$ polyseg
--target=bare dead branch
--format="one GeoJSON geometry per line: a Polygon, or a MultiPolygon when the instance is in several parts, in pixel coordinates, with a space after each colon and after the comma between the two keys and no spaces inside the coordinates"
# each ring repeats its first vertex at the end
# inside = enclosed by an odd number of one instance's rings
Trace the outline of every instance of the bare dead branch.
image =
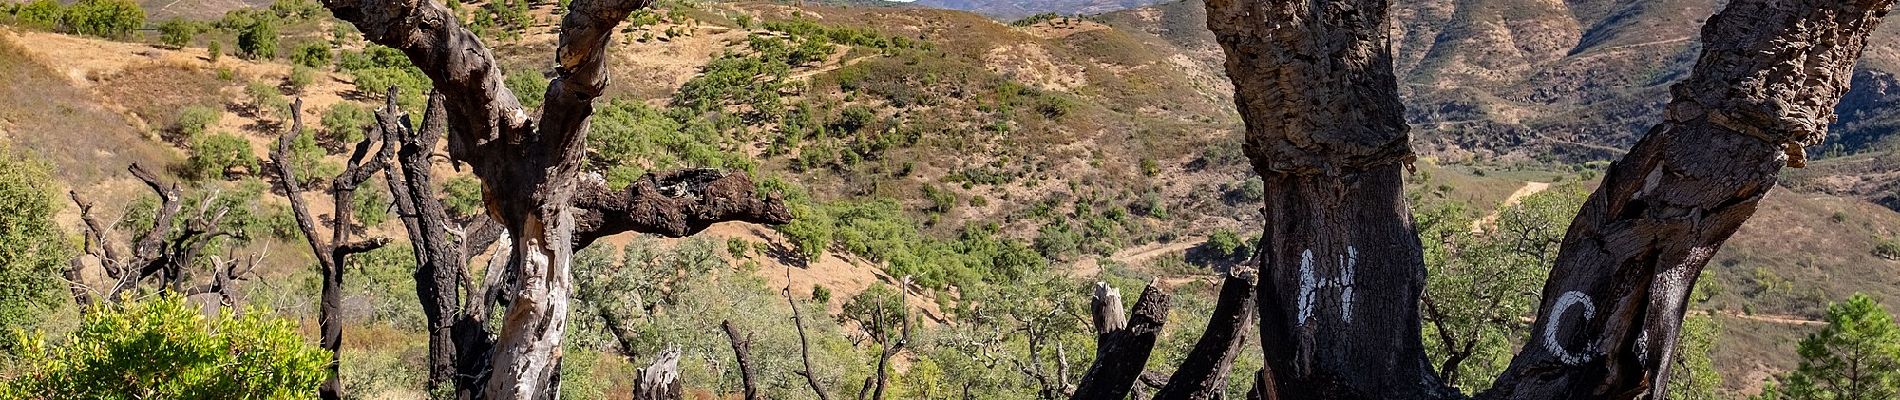
{"type": "MultiPolygon", "coordinates": [[[[1133,316],[1124,327],[1100,334],[1098,340],[1106,349],[1098,351],[1099,356],[1077,385],[1070,399],[1119,399],[1128,396],[1144,368],[1166,318],[1170,303],[1170,296],[1162,292],[1154,282],[1150,282],[1137,300],[1131,312],[1133,316]]],[[[1098,284],[1097,293],[1105,293],[1098,284]]],[[[1120,308],[1111,304],[1104,308],[1120,308]]]]}

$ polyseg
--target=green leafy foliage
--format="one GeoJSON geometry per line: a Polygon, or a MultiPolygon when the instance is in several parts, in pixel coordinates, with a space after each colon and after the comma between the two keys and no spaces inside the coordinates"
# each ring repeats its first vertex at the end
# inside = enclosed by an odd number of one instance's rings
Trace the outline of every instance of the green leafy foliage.
{"type": "Polygon", "coordinates": [[[297,47],[293,52],[291,56],[292,61],[298,65],[314,68],[322,67],[328,65],[331,61],[333,54],[328,44],[321,42],[309,42],[297,47]]]}
{"type": "MultiPolygon", "coordinates": [[[[53,218],[61,203],[53,196],[58,190],[48,165],[13,153],[7,145],[0,143],[0,202],[8,205],[0,208],[0,330],[35,329],[46,311],[62,303],[58,276],[74,252],[53,218]]],[[[16,344],[11,337],[0,338],[0,353],[8,353],[16,344]]]]}
{"type": "Polygon", "coordinates": [[[62,20],[64,26],[72,33],[97,36],[115,39],[125,39],[135,30],[143,26],[146,16],[145,12],[137,3],[130,0],[81,0],[67,7],[62,20]]]}
{"type": "Polygon", "coordinates": [[[268,83],[262,82],[251,82],[245,86],[245,93],[250,99],[251,106],[259,113],[272,115],[282,118],[289,118],[290,102],[278,88],[268,83]]]}
{"type": "Polygon", "coordinates": [[[287,76],[286,82],[293,92],[302,93],[316,78],[316,71],[309,67],[299,65],[293,67],[291,74],[287,76]]]}
{"type": "Polygon", "coordinates": [[[1540,298],[1535,290],[1547,274],[1570,221],[1589,193],[1579,185],[1561,185],[1525,198],[1519,203],[1497,210],[1495,222],[1474,233],[1473,225],[1478,216],[1461,202],[1449,201],[1422,204],[1415,214],[1425,252],[1428,279],[1424,298],[1425,318],[1423,336],[1432,365],[1441,365],[1454,354],[1447,351],[1473,343],[1470,353],[1451,371],[1440,371],[1454,386],[1469,392],[1485,389],[1503,371],[1518,347],[1510,340],[1528,335],[1529,326],[1515,317],[1533,313],[1540,298]],[[1444,337],[1451,337],[1456,343],[1444,344],[1444,337]]]}
{"type": "Polygon", "coordinates": [[[188,157],[182,169],[186,177],[197,180],[221,179],[230,171],[241,168],[247,171],[256,171],[258,160],[248,142],[235,135],[221,132],[198,136],[191,144],[188,157]]]}
{"type": "Polygon", "coordinates": [[[69,337],[50,343],[39,337],[29,337],[27,350],[18,364],[23,368],[0,386],[0,397],[20,399],[212,398],[292,399],[309,397],[327,374],[328,353],[305,341],[291,320],[276,318],[258,309],[239,315],[228,311],[211,322],[179,294],[166,293],[145,299],[131,299],[119,304],[97,306],[85,316],[80,328],[69,337]]]}
{"type": "Polygon", "coordinates": [[[181,137],[189,139],[204,134],[208,127],[216,123],[222,116],[222,110],[210,106],[200,105],[190,105],[181,109],[173,127],[181,137]]]}
{"type": "Polygon", "coordinates": [[[300,183],[307,186],[326,181],[342,173],[342,165],[324,159],[328,154],[327,150],[318,144],[313,134],[306,127],[306,132],[298,135],[293,141],[289,157],[290,161],[300,183]]]}
{"type": "Polygon", "coordinates": [[[530,110],[537,109],[542,105],[549,83],[547,79],[538,74],[525,71],[517,71],[507,74],[504,84],[513,92],[524,107],[530,110]]]}
{"type": "Polygon", "coordinates": [[[431,82],[421,70],[415,67],[401,51],[387,47],[373,44],[360,51],[345,51],[338,56],[337,66],[353,75],[357,91],[362,94],[379,98],[386,95],[391,87],[398,88],[398,103],[405,110],[422,110],[426,106],[427,94],[431,87],[431,82]]]}
{"type": "Polygon", "coordinates": [[[196,23],[172,17],[159,25],[160,39],[161,43],[172,48],[181,48],[190,44],[193,39],[203,29],[196,23]]]}
{"type": "Polygon", "coordinates": [[[379,225],[388,220],[392,201],[385,185],[380,182],[372,181],[359,186],[352,197],[353,215],[355,222],[366,227],[373,227],[379,225]]]}
{"type": "Polygon", "coordinates": [[[338,102],[333,104],[325,110],[320,121],[326,139],[340,144],[347,145],[361,142],[365,137],[365,129],[374,123],[374,115],[369,109],[352,102],[338,102]]]}
{"type": "Polygon", "coordinates": [[[457,176],[447,180],[444,184],[444,191],[446,196],[443,202],[446,209],[453,215],[457,217],[470,217],[484,212],[485,206],[483,200],[482,185],[478,180],[465,176],[457,176]]]}
{"type": "Polygon", "coordinates": [[[50,30],[58,27],[65,11],[58,0],[34,0],[17,6],[12,12],[15,18],[14,22],[21,26],[44,30],[50,30]]]}
{"type": "Polygon", "coordinates": [[[1869,295],[1857,293],[1844,302],[1830,305],[1825,316],[1827,326],[1803,339],[1797,348],[1801,359],[1798,368],[1783,378],[1777,390],[1764,392],[1762,398],[1805,400],[1883,399],[1900,396],[1900,326],[1896,326],[1892,316],[1869,295]]]}
{"type": "Polygon", "coordinates": [[[279,39],[276,19],[266,17],[252,20],[250,24],[243,27],[239,32],[237,38],[238,48],[242,57],[248,59],[270,59],[275,58],[279,39]]]}

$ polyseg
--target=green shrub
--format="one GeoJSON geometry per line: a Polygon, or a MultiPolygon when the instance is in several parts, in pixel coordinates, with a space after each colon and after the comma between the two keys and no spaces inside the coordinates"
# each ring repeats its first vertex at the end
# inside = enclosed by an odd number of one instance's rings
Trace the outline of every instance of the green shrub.
{"type": "Polygon", "coordinates": [[[1222,228],[1214,231],[1205,244],[1217,255],[1224,257],[1235,257],[1243,254],[1242,250],[1247,246],[1233,230],[1222,228]]]}
{"type": "Polygon", "coordinates": [[[325,43],[321,42],[310,42],[302,45],[296,48],[291,55],[292,60],[295,64],[313,68],[322,67],[328,65],[331,61],[332,57],[332,53],[329,46],[325,43]]]}
{"type": "Polygon", "coordinates": [[[213,134],[201,135],[192,142],[189,155],[183,170],[188,178],[199,180],[221,179],[231,170],[241,168],[247,171],[256,171],[257,159],[247,141],[235,135],[227,133],[213,133],[213,134]]]}
{"type": "Polygon", "coordinates": [[[62,22],[71,33],[97,36],[115,39],[125,39],[135,30],[142,27],[146,16],[144,11],[132,0],[82,0],[67,7],[62,22]]]}
{"type": "Polygon", "coordinates": [[[262,82],[250,82],[245,89],[245,93],[250,99],[252,105],[259,114],[272,114],[282,118],[289,118],[289,109],[290,103],[287,99],[275,86],[262,82]]]}
{"type": "Polygon", "coordinates": [[[247,59],[271,59],[275,57],[279,38],[275,20],[269,18],[259,18],[243,28],[238,34],[237,43],[241,55],[247,59]]]}
{"type": "Polygon", "coordinates": [[[15,329],[35,329],[51,308],[67,301],[60,289],[64,286],[58,277],[74,254],[54,218],[63,203],[54,197],[59,190],[47,163],[21,159],[4,143],[0,143],[0,199],[7,207],[0,207],[0,330],[10,334],[0,336],[0,354],[8,353],[15,345],[11,332],[15,329]]]}
{"type": "Polygon", "coordinates": [[[537,73],[530,73],[530,71],[517,71],[507,74],[504,84],[514,93],[525,108],[532,110],[541,106],[549,84],[548,80],[537,73]]]}
{"type": "Polygon", "coordinates": [[[325,111],[320,121],[325,137],[338,143],[351,144],[364,140],[365,129],[375,123],[373,112],[366,108],[355,103],[346,101],[333,104],[325,111]]]}
{"type": "Polygon", "coordinates": [[[288,20],[301,20],[311,18],[320,15],[326,14],[322,5],[313,0],[277,0],[271,4],[269,8],[275,16],[288,20]]]}
{"type": "Polygon", "coordinates": [[[301,93],[315,80],[315,70],[309,67],[299,65],[293,66],[291,74],[287,78],[287,82],[294,92],[301,93]]]}
{"type": "Polygon", "coordinates": [[[61,3],[56,0],[35,0],[30,2],[16,6],[14,11],[15,23],[30,28],[45,30],[52,30],[59,26],[64,13],[61,3]]]}
{"type": "Polygon", "coordinates": [[[353,213],[356,222],[366,227],[373,227],[379,225],[388,220],[389,211],[392,201],[385,185],[379,183],[365,183],[357,188],[352,199],[353,213]]]}
{"type": "Polygon", "coordinates": [[[80,328],[69,337],[50,343],[42,338],[30,338],[26,353],[15,365],[21,368],[0,386],[0,398],[40,399],[123,398],[135,393],[146,398],[228,398],[289,399],[309,396],[327,375],[328,353],[304,340],[293,321],[273,317],[264,310],[249,310],[240,315],[227,311],[211,322],[179,294],[167,293],[151,299],[131,299],[119,305],[101,305],[86,313],[80,328]]]}
{"type": "MultiPolygon", "coordinates": [[[[222,53],[221,44],[219,41],[213,40],[207,46],[207,53],[208,61],[215,64],[219,61],[222,53]]],[[[230,80],[227,78],[223,78],[223,71],[221,71],[221,79],[230,80]]]]}
{"type": "Polygon", "coordinates": [[[222,111],[214,107],[201,105],[191,105],[183,108],[177,118],[175,129],[182,137],[188,140],[203,134],[209,126],[216,123],[222,117],[222,111]]]}
{"type": "Polygon", "coordinates": [[[161,23],[158,29],[160,33],[160,41],[165,45],[174,48],[181,48],[189,45],[192,40],[199,32],[200,28],[198,24],[180,19],[174,18],[161,23]]]}
{"type": "Polygon", "coordinates": [[[813,302],[818,303],[828,303],[833,293],[825,286],[814,284],[811,295],[813,302]]]}
{"type": "Polygon", "coordinates": [[[466,217],[478,215],[485,211],[481,182],[475,179],[465,176],[455,176],[444,183],[444,190],[446,197],[443,203],[449,212],[458,217],[466,217]]]}
{"type": "Polygon", "coordinates": [[[311,185],[326,181],[340,174],[343,169],[342,165],[325,160],[328,153],[325,148],[318,144],[313,133],[307,127],[304,133],[298,135],[293,142],[289,156],[290,161],[300,183],[304,185],[311,185]]]}
{"type": "Polygon", "coordinates": [[[1891,260],[1900,260],[1900,237],[1895,238],[1889,238],[1879,241],[1873,251],[1875,256],[1891,260]]]}
{"type": "Polygon", "coordinates": [[[1148,158],[1144,158],[1140,160],[1140,168],[1141,172],[1144,176],[1153,177],[1160,173],[1160,166],[1156,160],[1148,158]]]}

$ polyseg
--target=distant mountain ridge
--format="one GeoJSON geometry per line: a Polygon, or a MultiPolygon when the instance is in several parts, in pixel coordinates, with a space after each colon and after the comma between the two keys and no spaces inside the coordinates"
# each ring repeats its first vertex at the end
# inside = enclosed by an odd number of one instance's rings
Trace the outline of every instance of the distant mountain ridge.
{"type": "Polygon", "coordinates": [[[912,4],[927,7],[969,11],[1007,21],[1014,20],[1038,14],[1051,12],[1066,15],[1088,15],[1099,14],[1146,6],[1163,2],[1167,0],[918,0],[912,4]]]}

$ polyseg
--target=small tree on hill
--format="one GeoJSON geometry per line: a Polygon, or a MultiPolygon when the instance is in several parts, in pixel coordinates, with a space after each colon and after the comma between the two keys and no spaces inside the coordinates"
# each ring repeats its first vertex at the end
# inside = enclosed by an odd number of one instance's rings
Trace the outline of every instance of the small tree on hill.
{"type": "Polygon", "coordinates": [[[1857,293],[1845,302],[1831,305],[1825,318],[1828,326],[1810,335],[1799,344],[1798,350],[1801,360],[1798,368],[1785,378],[1779,388],[1763,392],[1761,399],[1821,400],[1872,399],[1890,399],[1900,395],[1900,330],[1889,313],[1869,296],[1857,293]]]}
{"type": "Polygon", "coordinates": [[[241,55],[247,59],[270,59],[275,57],[278,40],[277,28],[274,20],[267,18],[258,18],[242,29],[238,36],[237,41],[241,55]]]}

